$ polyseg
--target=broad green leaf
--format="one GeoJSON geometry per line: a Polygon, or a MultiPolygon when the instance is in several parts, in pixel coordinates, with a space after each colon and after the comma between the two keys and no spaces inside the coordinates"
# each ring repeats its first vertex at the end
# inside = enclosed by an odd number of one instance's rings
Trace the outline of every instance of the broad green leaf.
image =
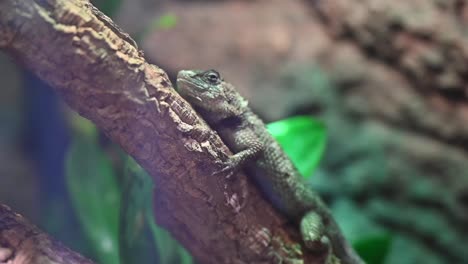
{"type": "Polygon", "coordinates": [[[142,237],[141,232],[146,222],[153,238],[159,258],[159,263],[174,263],[189,264],[193,263],[191,256],[167,231],[157,225],[154,218],[152,197],[153,187],[153,182],[150,176],[133,159],[128,158],[126,165],[126,170],[124,180],[125,184],[124,197],[124,201],[122,201],[122,209],[121,220],[122,218],[121,232],[122,236],[121,241],[121,248],[123,259],[123,263],[132,263],[135,259],[134,251],[138,240],[142,237]]]}
{"type": "Polygon", "coordinates": [[[100,263],[105,264],[119,264],[118,243],[118,220],[120,193],[114,174],[111,163],[99,146],[97,139],[97,133],[87,133],[91,131],[87,128],[85,133],[76,132],[71,144],[66,160],[66,176],[67,186],[70,193],[72,202],[85,233],[91,244],[100,263]]]}
{"type": "Polygon", "coordinates": [[[326,141],[326,129],[323,123],[308,116],[299,116],[271,123],[267,125],[268,130],[278,141],[285,152],[287,153],[304,177],[310,177],[315,168],[317,167],[325,149],[326,141]]]}
{"type": "Polygon", "coordinates": [[[388,234],[377,234],[375,235],[369,236],[358,240],[353,243],[354,248],[364,261],[368,264],[383,264],[388,254],[391,244],[392,240],[392,236],[388,234]]]}
{"type": "Polygon", "coordinates": [[[74,136],[82,138],[82,139],[93,140],[98,137],[98,132],[94,124],[88,120],[80,116],[80,115],[75,112],[71,110],[67,111],[67,112],[69,120],[69,124],[71,125],[71,129],[74,133],[73,137],[74,136]]]}

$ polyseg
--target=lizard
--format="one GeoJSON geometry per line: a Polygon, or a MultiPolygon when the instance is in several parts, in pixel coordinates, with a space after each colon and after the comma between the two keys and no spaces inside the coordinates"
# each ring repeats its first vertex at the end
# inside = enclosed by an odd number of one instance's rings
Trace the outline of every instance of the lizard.
{"type": "Polygon", "coordinates": [[[238,93],[233,85],[223,80],[219,73],[214,70],[181,70],[177,76],[177,91],[183,98],[189,102],[213,130],[217,132],[223,141],[233,153],[222,164],[222,169],[214,173],[225,173],[226,177],[230,177],[243,168],[253,180],[273,206],[293,222],[297,222],[305,248],[317,254],[335,255],[344,264],[359,264],[364,263],[354,251],[345,239],[327,207],[318,195],[301,180],[300,173],[276,140],[271,135],[267,130],[263,121],[249,108],[247,100],[238,93]]]}

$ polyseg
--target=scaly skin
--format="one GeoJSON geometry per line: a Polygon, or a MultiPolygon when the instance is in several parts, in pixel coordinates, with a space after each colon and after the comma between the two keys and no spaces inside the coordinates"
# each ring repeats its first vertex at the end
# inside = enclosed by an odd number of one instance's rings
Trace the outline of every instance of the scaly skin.
{"type": "Polygon", "coordinates": [[[318,254],[331,253],[340,259],[342,263],[349,264],[363,263],[348,244],[342,235],[336,223],[320,197],[316,194],[302,182],[299,172],[277,142],[268,132],[263,121],[254,114],[248,106],[246,101],[235,89],[232,85],[222,80],[218,73],[214,70],[204,71],[187,70],[178,72],[177,85],[179,94],[192,104],[213,129],[217,132],[234,154],[225,161],[225,167],[219,173],[224,173],[229,177],[234,174],[240,169],[246,169],[248,177],[252,177],[262,191],[277,209],[290,219],[298,222],[304,243],[307,248],[318,254]]]}

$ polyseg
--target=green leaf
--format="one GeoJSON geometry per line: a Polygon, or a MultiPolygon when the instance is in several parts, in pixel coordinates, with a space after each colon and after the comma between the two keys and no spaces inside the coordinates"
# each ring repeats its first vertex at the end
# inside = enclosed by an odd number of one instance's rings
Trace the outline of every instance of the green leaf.
{"type": "Polygon", "coordinates": [[[268,130],[278,141],[283,149],[289,156],[300,172],[305,178],[310,177],[318,165],[324,152],[326,144],[326,129],[323,123],[308,116],[300,116],[286,119],[271,123],[267,125],[268,130]]]}
{"type": "Polygon", "coordinates": [[[153,184],[151,177],[130,157],[125,157],[125,166],[123,180],[123,189],[120,216],[120,238],[119,243],[122,263],[143,263],[148,259],[155,259],[148,252],[153,250],[151,241],[149,241],[150,237],[145,230],[147,227],[146,214],[151,211],[153,184]]]}
{"type": "Polygon", "coordinates": [[[164,30],[170,29],[176,26],[177,22],[177,18],[174,14],[168,13],[161,16],[154,21],[153,20],[152,29],[166,29],[164,30]]]}
{"type": "Polygon", "coordinates": [[[151,178],[132,158],[128,156],[125,163],[125,169],[123,181],[124,190],[123,190],[121,210],[121,232],[121,236],[131,241],[135,240],[137,233],[142,229],[146,212],[151,209],[151,205],[152,193],[154,184],[151,178]]]}
{"type": "Polygon", "coordinates": [[[78,114],[72,110],[68,111],[69,123],[73,132],[73,136],[80,137],[83,141],[86,137],[87,140],[95,140],[98,136],[98,132],[94,124],[88,120],[82,117],[78,114]]]}
{"type": "Polygon", "coordinates": [[[357,252],[367,264],[383,264],[388,254],[391,244],[392,240],[392,236],[388,234],[377,234],[375,235],[369,236],[358,240],[353,243],[353,246],[357,252]]]}
{"type": "Polygon", "coordinates": [[[66,179],[72,202],[85,233],[91,244],[100,263],[105,264],[119,264],[118,243],[118,220],[120,193],[114,174],[111,163],[99,146],[97,139],[97,134],[91,133],[87,130],[87,133],[76,133],[72,141],[66,160],[66,179]]]}
{"type": "Polygon", "coordinates": [[[122,202],[122,212],[121,217],[122,221],[121,230],[122,237],[121,242],[121,248],[123,259],[123,263],[135,263],[135,255],[131,253],[135,251],[136,242],[140,240],[143,227],[143,221],[147,224],[153,238],[159,257],[158,263],[174,263],[189,264],[193,263],[191,256],[167,231],[157,225],[154,218],[152,193],[154,185],[151,178],[133,159],[129,158],[126,163],[126,168],[124,180],[125,191],[124,192],[125,201],[122,202]]]}
{"type": "Polygon", "coordinates": [[[153,216],[154,215],[147,214],[148,221],[150,224],[150,229],[154,238],[157,250],[159,254],[159,263],[171,263],[190,264],[194,263],[191,256],[185,248],[176,241],[169,232],[162,228],[157,225],[153,216]]]}

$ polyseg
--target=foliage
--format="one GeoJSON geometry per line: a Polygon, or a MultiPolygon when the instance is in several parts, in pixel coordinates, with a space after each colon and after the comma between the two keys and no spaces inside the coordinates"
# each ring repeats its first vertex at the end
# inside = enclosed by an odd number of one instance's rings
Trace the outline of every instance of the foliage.
{"type": "Polygon", "coordinates": [[[168,13],[163,15],[162,15],[153,21],[152,25],[152,29],[163,29],[165,30],[170,29],[176,26],[177,22],[177,18],[174,14],[168,13]]]}
{"type": "Polygon", "coordinates": [[[309,177],[319,164],[325,149],[326,141],[326,129],[323,123],[317,120],[307,116],[298,116],[268,124],[268,130],[278,141],[283,149],[287,153],[304,177],[309,177]]]}
{"type": "Polygon", "coordinates": [[[392,236],[388,234],[376,234],[376,235],[365,237],[358,240],[353,243],[353,246],[357,252],[363,259],[367,264],[381,264],[385,263],[385,260],[389,252],[392,240],[392,236]]]}
{"type": "Polygon", "coordinates": [[[127,160],[124,180],[126,187],[124,193],[125,201],[122,201],[123,206],[121,217],[122,221],[120,233],[122,237],[121,242],[121,252],[126,252],[122,255],[123,263],[131,263],[135,261],[135,255],[142,255],[140,254],[133,254],[135,246],[141,239],[145,221],[149,226],[149,230],[154,240],[159,259],[158,263],[174,263],[189,264],[193,263],[191,256],[166,230],[156,225],[153,212],[152,194],[153,188],[153,182],[150,176],[132,158],[128,157],[127,160]]]}
{"type": "Polygon", "coordinates": [[[119,263],[118,248],[118,217],[120,199],[119,190],[110,161],[99,147],[97,140],[97,134],[95,130],[89,130],[87,125],[80,125],[81,128],[86,127],[86,129],[77,132],[72,141],[66,161],[66,179],[72,202],[84,230],[100,263],[107,264],[114,264],[119,263]]]}
{"type": "Polygon", "coordinates": [[[140,32],[134,37],[138,40],[144,39],[143,38],[154,31],[169,30],[173,28],[177,25],[178,21],[178,17],[173,14],[169,13],[167,13],[153,19],[141,32],[140,32]]]}
{"type": "Polygon", "coordinates": [[[67,185],[70,192],[73,204],[85,233],[91,244],[99,263],[107,264],[124,263],[145,263],[159,258],[158,263],[174,263],[189,264],[193,263],[191,256],[167,231],[156,225],[152,208],[152,201],[153,183],[151,177],[130,157],[125,156],[125,167],[122,180],[119,185],[117,174],[106,154],[101,148],[98,141],[98,134],[95,127],[88,121],[73,114],[72,126],[75,133],[67,159],[67,185]]]}
{"type": "Polygon", "coordinates": [[[120,236],[119,243],[121,263],[144,263],[148,250],[152,250],[149,245],[153,246],[152,243],[148,243],[148,236],[145,236],[145,231],[147,225],[146,220],[146,215],[151,213],[153,183],[150,177],[136,163],[132,158],[126,157],[123,179],[122,180],[122,195],[120,215],[119,232],[120,236]]]}

